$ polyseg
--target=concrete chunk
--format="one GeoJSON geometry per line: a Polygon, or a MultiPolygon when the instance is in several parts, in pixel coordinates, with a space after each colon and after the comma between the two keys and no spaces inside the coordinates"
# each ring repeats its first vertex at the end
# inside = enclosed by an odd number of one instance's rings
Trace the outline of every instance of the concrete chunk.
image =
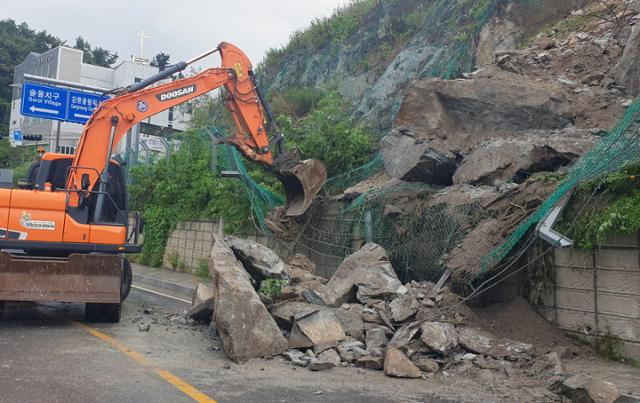
{"type": "Polygon", "coordinates": [[[426,322],[421,325],[422,334],[420,339],[431,349],[440,353],[447,353],[458,345],[458,333],[453,325],[449,323],[431,322],[426,322]]]}
{"type": "Polygon", "coordinates": [[[347,257],[341,264],[327,284],[327,288],[335,295],[335,299],[331,301],[331,306],[339,306],[344,303],[358,300],[363,303],[370,299],[392,299],[398,295],[398,291],[402,286],[390,262],[385,250],[382,246],[372,243],[367,243],[361,249],[347,257]]]}
{"type": "Polygon", "coordinates": [[[223,347],[229,358],[236,362],[242,362],[255,358],[279,354],[287,350],[287,342],[277,325],[263,304],[251,283],[251,279],[240,262],[236,258],[232,250],[220,237],[214,236],[214,244],[209,257],[209,268],[213,281],[213,293],[215,302],[213,315],[217,330],[222,339],[223,347]]]}
{"type": "Polygon", "coordinates": [[[197,284],[192,297],[192,307],[187,312],[187,316],[197,321],[207,323],[211,322],[214,305],[213,282],[208,282],[206,283],[202,282],[197,284]]]}
{"type": "Polygon", "coordinates": [[[392,347],[388,347],[386,353],[384,363],[384,374],[391,377],[408,378],[421,378],[421,370],[413,364],[401,351],[392,347]]]}
{"type": "Polygon", "coordinates": [[[333,312],[325,309],[314,312],[296,320],[289,336],[289,348],[313,348],[315,353],[319,353],[329,348],[337,346],[340,341],[347,338],[338,320],[333,312]]]}
{"type": "Polygon", "coordinates": [[[236,256],[242,263],[251,276],[259,283],[266,278],[281,279],[289,279],[286,265],[277,254],[267,247],[259,243],[253,241],[232,236],[227,236],[224,239],[236,256]]]}

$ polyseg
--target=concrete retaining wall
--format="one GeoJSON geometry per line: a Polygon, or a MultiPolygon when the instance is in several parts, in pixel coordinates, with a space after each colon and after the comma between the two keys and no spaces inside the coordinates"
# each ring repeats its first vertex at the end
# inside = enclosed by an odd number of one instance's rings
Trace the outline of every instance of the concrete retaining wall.
{"type": "Polygon", "coordinates": [[[629,356],[640,358],[640,246],[638,234],[628,236],[619,235],[611,238],[600,247],[591,251],[585,251],[572,248],[555,248],[553,256],[553,282],[547,289],[540,309],[544,316],[565,331],[590,339],[610,333],[623,340],[625,353],[629,356]]]}
{"type": "MultiPolygon", "coordinates": [[[[176,261],[188,271],[195,271],[198,267],[201,261],[206,262],[213,245],[213,233],[223,234],[224,221],[215,222],[207,221],[185,221],[177,224],[176,228],[172,231],[167,241],[165,252],[163,259],[163,264],[167,267],[175,269],[174,264],[176,261]]],[[[286,246],[262,234],[254,234],[243,237],[253,240],[269,247],[285,259],[289,253],[286,246]]]]}

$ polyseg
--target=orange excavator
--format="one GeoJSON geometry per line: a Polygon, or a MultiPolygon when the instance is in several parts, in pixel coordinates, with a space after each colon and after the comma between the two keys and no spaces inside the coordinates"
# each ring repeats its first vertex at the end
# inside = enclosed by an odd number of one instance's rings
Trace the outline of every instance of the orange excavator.
{"type": "Polygon", "coordinates": [[[138,236],[142,226],[139,216],[130,224],[123,167],[111,157],[119,142],[129,129],[150,116],[221,87],[225,89],[227,107],[237,127],[236,134],[221,141],[234,146],[248,159],[259,163],[278,177],[284,185],[286,196],[285,215],[302,216],[326,181],[326,169],[319,160],[298,161],[294,154],[284,150],[283,135],[275,132],[275,123],[248,58],[240,49],[230,43],[222,43],[217,47],[186,62],[178,63],[145,80],[114,91],[115,96],[100,105],[85,125],[75,155],[44,153],[29,171],[28,178],[18,188],[0,189],[0,315],[6,301],[44,301],[81,302],[86,304],[85,315],[87,320],[119,321],[121,303],[129,293],[132,275],[130,266],[122,254],[139,252],[138,236]],[[160,84],[193,63],[216,52],[221,56],[221,67],[207,69],[194,76],[160,84]]]}

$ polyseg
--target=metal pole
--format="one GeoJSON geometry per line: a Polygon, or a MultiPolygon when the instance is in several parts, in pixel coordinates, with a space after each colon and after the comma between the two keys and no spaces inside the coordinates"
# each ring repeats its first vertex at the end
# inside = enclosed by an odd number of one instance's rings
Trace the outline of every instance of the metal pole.
{"type": "Polygon", "coordinates": [[[167,161],[169,161],[171,154],[171,144],[163,137],[161,137],[161,139],[165,148],[165,157],[167,161]]]}
{"type": "Polygon", "coordinates": [[[140,145],[144,148],[145,152],[145,164],[150,164],[151,157],[150,155],[151,151],[147,144],[145,140],[141,140],[140,143],[140,145]]]}
{"type": "Polygon", "coordinates": [[[211,160],[211,172],[215,174],[217,171],[217,138],[211,130],[210,128],[206,127],[204,131],[208,134],[212,141],[211,160]]]}
{"type": "Polygon", "coordinates": [[[132,127],[133,141],[132,157],[131,159],[135,165],[138,161],[140,146],[140,125],[136,125],[132,127]]]}
{"type": "Polygon", "coordinates": [[[126,182],[129,186],[131,183],[130,175],[131,167],[133,161],[131,157],[131,153],[132,129],[129,129],[126,134],[125,145],[125,174],[126,182]]]}
{"type": "Polygon", "coordinates": [[[59,119],[57,122],[57,128],[55,142],[54,148],[54,152],[58,152],[59,150],[60,138],[61,126],[61,122],[59,119]]]}
{"type": "Polygon", "coordinates": [[[99,192],[100,192],[97,196],[96,206],[95,210],[94,221],[99,222],[102,218],[102,214],[104,206],[105,199],[105,195],[109,179],[108,169],[109,169],[116,128],[119,119],[116,115],[111,118],[111,124],[112,124],[107,153],[105,160],[104,168],[100,177],[99,192]]]}

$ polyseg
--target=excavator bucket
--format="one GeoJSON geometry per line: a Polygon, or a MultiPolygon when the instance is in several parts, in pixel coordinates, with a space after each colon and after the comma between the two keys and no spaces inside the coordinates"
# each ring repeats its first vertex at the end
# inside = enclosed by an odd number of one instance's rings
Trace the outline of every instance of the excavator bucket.
{"type": "Polygon", "coordinates": [[[284,186],[286,195],[285,216],[299,216],[303,214],[311,204],[318,193],[325,184],[327,177],[327,172],[323,163],[314,159],[310,159],[302,161],[293,161],[279,167],[276,171],[277,176],[284,186]]]}

